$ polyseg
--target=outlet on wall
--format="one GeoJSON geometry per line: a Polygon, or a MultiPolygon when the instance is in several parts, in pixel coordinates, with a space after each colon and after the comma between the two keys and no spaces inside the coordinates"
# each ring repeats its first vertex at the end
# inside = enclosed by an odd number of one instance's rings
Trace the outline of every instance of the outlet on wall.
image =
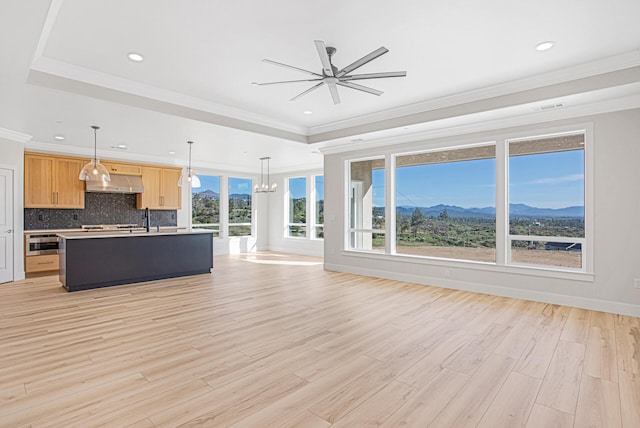
{"type": "Polygon", "coordinates": [[[640,289],[640,278],[635,278],[634,281],[634,288],[640,289]]]}

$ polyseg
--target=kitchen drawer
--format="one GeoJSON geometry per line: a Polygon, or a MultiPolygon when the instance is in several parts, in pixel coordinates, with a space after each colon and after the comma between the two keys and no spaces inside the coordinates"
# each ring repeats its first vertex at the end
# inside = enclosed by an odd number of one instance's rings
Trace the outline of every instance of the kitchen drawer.
{"type": "Polygon", "coordinates": [[[25,257],[25,270],[27,273],[54,270],[59,270],[59,254],[50,254],[52,255],[30,256],[25,257]]]}

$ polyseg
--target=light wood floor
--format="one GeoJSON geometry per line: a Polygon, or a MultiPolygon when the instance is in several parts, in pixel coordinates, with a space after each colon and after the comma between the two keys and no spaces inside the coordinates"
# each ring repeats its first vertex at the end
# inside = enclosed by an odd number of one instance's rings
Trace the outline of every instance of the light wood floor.
{"type": "Polygon", "coordinates": [[[0,427],[183,426],[300,427],[458,427],[640,427],[640,319],[598,312],[323,271],[321,260],[273,253],[217,257],[214,274],[72,293],[63,292],[54,276],[0,285],[0,427]]]}

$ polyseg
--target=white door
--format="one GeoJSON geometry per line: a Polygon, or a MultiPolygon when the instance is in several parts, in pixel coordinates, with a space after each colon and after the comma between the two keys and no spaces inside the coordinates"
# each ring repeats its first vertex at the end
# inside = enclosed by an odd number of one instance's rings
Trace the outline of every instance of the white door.
{"type": "Polygon", "coordinates": [[[0,283],[8,282],[14,280],[13,263],[13,251],[14,247],[13,242],[13,171],[6,169],[0,168],[0,283]]]}

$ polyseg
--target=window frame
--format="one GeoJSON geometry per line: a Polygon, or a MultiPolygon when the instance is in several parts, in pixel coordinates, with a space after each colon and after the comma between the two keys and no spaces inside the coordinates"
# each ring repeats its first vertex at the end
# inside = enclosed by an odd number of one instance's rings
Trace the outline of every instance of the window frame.
{"type": "MultiPolygon", "coordinates": [[[[450,267],[454,267],[559,278],[589,282],[594,279],[594,262],[593,258],[594,238],[594,210],[593,197],[594,187],[593,124],[583,122],[564,126],[541,128],[505,133],[498,132],[488,138],[460,137],[449,137],[427,142],[424,141],[382,148],[365,156],[346,154],[342,158],[344,170],[343,192],[343,241],[342,254],[347,256],[371,258],[450,267]],[[451,150],[492,143],[496,144],[496,262],[487,262],[397,254],[395,250],[395,157],[415,153],[451,150]],[[578,269],[560,266],[513,263],[510,258],[510,246],[508,208],[508,164],[509,158],[507,141],[569,135],[583,132],[584,138],[584,219],[585,234],[584,238],[564,238],[561,242],[580,242],[582,246],[582,268],[578,269]],[[387,238],[384,255],[377,251],[350,248],[350,207],[351,163],[366,160],[379,159],[385,157],[385,176],[386,194],[385,205],[387,238]]],[[[546,240],[550,242],[556,238],[546,240]]]]}
{"type": "Polygon", "coordinates": [[[285,230],[285,238],[300,240],[308,239],[309,237],[309,187],[309,181],[307,175],[297,175],[291,176],[285,178],[286,187],[285,200],[286,225],[285,230]],[[290,185],[291,181],[297,179],[305,179],[305,223],[295,223],[291,222],[291,190],[290,185]],[[305,232],[304,236],[291,236],[291,227],[303,227],[305,232]]]}
{"type": "Polygon", "coordinates": [[[295,174],[284,177],[285,189],[283,200],[284,219],[283,228],[283,239],[318,241],[322,242],[325,239],[316,237],[316,231],[318,227],[324,229],[324,223],[317,223],[316,202],[316,177],[324,177],[325,174],[313,173],[307,174],[295,174]],[[290,223],[289,219],[290,211],[290,180],[296,178],[305,178],[306,182],[306,203],[305,207],[306,211],[306,223],[290,223]],[[305,236],[290,236],[289,231],[289,226],[304,226],[306,231],[305,236]]]}
{"type": "MultiPolygon", "coordinates": [[[[225,215],[226,235],[227,238],[232,238],[255,237],[255,210],[254,183],[253,178],[244,176],[233,175],[225,175],[226,200],[225,205],[226,211],[225,215]],[[229,202],[231,193],[229,188],[231,179],[249,180],[249,194],[251,197],[251,222],[232,223],[230,217],[231,211],[229,202]],[[242,226],[250,226],[250,234],[246,235],[231,235],[231,227],[240,227],[242,226]]],[[[221,179],[221,187],[223,185],[221,179]]],[[[222,212],[221,217],[222,219],[222,212]]]]}
{"type": "Polygon", "coordinates": [[[223,175],[219,174],[214,174],[200,173],[199,176],[218,177],[219,181],[219,187],[218,195],[219,193],[218,206],[218,217],[219,221],[216,223],[193,223],[193,188],[189,186],[190,193],[189,212],[190,210],[189,222],[191,229],[211,230],[213,233],[213,239],[221,239],[222,235],[222,229],[223,207],[222,199],[223,193],[222,191],[223,175]],[[214,227],[217,229],[209,229],[214,227]]]}

